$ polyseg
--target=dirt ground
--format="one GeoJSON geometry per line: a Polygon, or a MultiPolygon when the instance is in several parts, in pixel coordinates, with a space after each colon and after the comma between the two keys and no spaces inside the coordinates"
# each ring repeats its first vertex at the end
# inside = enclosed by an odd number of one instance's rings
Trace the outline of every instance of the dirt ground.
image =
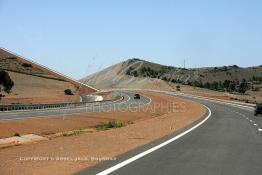
{"type": "Polygon", "coordinates": [[[68,116],[63,119],[61,117],[34,119],[1,122],[0,126],[1,130],[0,133],[9,130],[5,135],[12,134],[15,130],[11,129],[17,127],[16,131],[23,133],[33,133],[56,132],[60,130],[68,130],[78,128],[84,128],[92,126],[102,121],[108,121],[114,119],[119,119],[125,121],[133,121],[134,123],[121,128],[82,134],[77,136],[61,137],[28,145],[23,145],[0,150],[0,174],[71,174],[100,162],[97,160],[92,160],[92,158],[113,158],[118,155],[162,137],[184,127],[200,118],[206,111],[204,107],[199,104],[189,101],[180,99],[176,97],[164,96],[159,94],[149,93],[144,94],[148,96],[154,101],[150,105],[126,111],[122,111],[103,113],[89,113],[80,115],[68,116]],[[34,158],[39,160],[31,160],[34,158]],[[139,112],[134,110],[140,110],[139,112]]]}
{"type": "Polygon", "coordinates": [[[8,72],[11,78],[14,82],[14,87],[12,88],[12,92],[9,94],[4,94],[7,96],[0,100],[0,104],[21,103],[29,104],[32,103],[48,103],[71,102],[79,102],[80,98],[76,91],[76,87],[68,82],[55,80],[29,75],[12,72],[8,72]],[[71,89],[75,95],[65,95],[64,90],[67,89],[71,89]]]}
{"type": "MultiPolygon", "coordinates": [[[[170,108],[167,104],[173,102],[177,104],[177,108],[182,108],[184,103],[183,101],[172,97],[158,95],[160,94],[144,93],[152,99],[153,103],[143,108],[133,108],[132,112],[125,110],[118,110],[110,112],[97,112],[78,114],[73,115],[55,116],[51,116],[43,118],[38,118],[18,120],[14,120],[10,121],[0,120],[0,138],[9,137],[14,135],[14,133],[20,133],[21,135],[33,133],[33,134],[42,135],[53,134],[59,132],[67,131],[76,129],[87,128],[92,127],[102,122],[107,122],[116,119],[121,120],[125,122],[132,122],[140,120],[143,120],[168,113],[170,108]],[[161,107],[157,106],[153,109],[150,108],[154,106],[154,104],[161,104],[161,107]],[[140,112],[136,112],[137,109],[140,112]]],[[[64,112],[66,115],[66,110],[64,112]]]]}

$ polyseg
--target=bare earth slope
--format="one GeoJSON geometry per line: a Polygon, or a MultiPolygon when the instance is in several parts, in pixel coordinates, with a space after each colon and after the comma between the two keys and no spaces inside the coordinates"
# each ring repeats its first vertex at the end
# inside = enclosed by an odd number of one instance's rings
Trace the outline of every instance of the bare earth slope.
{"type": "Polygon", "coordinates": [[[61,81],[39,77],[13,72],[9,72],[9,74],[11,78],[15,83],[15,84],[12,90],[12,93],[3,98],[2,97],[1,103],[3,104],[18,103],[27,103],[25,104],[34,103],[47,103],[70,102],[79,102],[80,98],[78,94],[77,95],[76,87],[70,83],[65,81],[61,81]],[[71,89],[75,95],[65,95],[64,92],[65,89],[71,89]]]}
{"type": "MultiPolygon", "coordinates": [[[[245,78],[249,84],[253,77],[262,79],[262,66],[258,66],[242,68],[236,65],[219,67],[215,67],[188,69],[162,65],[138,59],[130,59],[128,60],[114,65],[92,75],[90,75],[80,80],[85,83],[95,86],[102,89],[119,88],[137,88],[146,89],[171,90],[176,90],[176,85],[187,82],[193,83],[195,81],[204,83],[221,82],[223,83],[225,80],[236,81],[240,81],[245,78]]],[[[213,93],[210,96],[226,99],[234,99],[244,101],[255,102],[262,101],[262,84],[258,82],[258,84],[253,85],[258,89],[255,91],[248,90],[245,95],[237,94],[235,93],[221,92],[184,85],[180,90],[186,93],[188,92],[198,94],[203,94],[203,91],[207,91],[213,93]]]]}
{"type": "Polygon", "coordinates": [[[10,94],[3,94],[7,97],[1,98],[0,104],[21,103],[46,103],[69,102],[79,102],[80,98],[79,93],[84,93],[88,94],[97,91],[93,88],[82,84],[78,82],[51,70],[36,63],[32,62],[4,49],[0,48],[0,70],[4,70],[8,72],[11,78],[14,82],[14,86],[10,94]],[[71,89],[75,95],[69,96],[64,94],[64,89],[71,89]]]}
{"type": "Polygon", "coordinates": [[[122,62],[107,68],[99,72],[81,79],[81,81],[85,82],[89,82],[93,84],[106,87],[114,85],[115,86],[119,86],[123,84],[123,80],[127,77],[129,80],[130,76],[125,75],[132,75],[131,77],[142,78],[166,79],[170,81],[174,80],[177,81],[191,81],[191,82],[195,80],[205,82],[211,82],[215,80],[217,81],[232,80],[250,79],[254,76],[258,77],[262,76],[262,65],[260,66],[249,67],[243,68],[236,65],[230,66],[216,67],[198,68],[194,69],[190,69],[168,66],[158,64],[139,59],[129,59],[129,60],[122,62]],[[134,71],[138,73],[134,76],[134,71]],[[125,77],[125,78],[119,78],[117,77],[125,77]],[[107,83],[103,83],[104,80],[107,83]]]}
{"type": "Polygon", "coordinates": [[[80,80],[82,82],[101,89],[122,88],[139,88],[143,89],[147,88],[158,89],[163,89],[170,90],[173,88],[172,87],[162,80],[158,80],[147,77],[136,77],[125,74],[129,67],[129,61],[125,61],[114,65],[94,74],[88,76],[80,80]]]}

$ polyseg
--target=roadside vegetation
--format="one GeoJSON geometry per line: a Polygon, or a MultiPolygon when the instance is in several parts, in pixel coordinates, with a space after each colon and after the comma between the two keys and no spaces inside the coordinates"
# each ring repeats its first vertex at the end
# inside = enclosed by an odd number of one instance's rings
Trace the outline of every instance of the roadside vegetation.
{"type": "MultiPolygon", "coordinates": [[[[165,81],[169,83],[173,83],[186,85],[218,91],[233,93],[245,94],[249,90],[255,91],[259,91],[262,86],[262,76],[253,76],[257,75],[256,71],[262,68],[261,67],[245,68],[249,70],[250,74],[245,73],[244,68],[241,68],[237,65],[218,67],[201,69],[201,73],[199,71],[200,69],[190,69],[168,66],[160,65],[137,59],[133,59],[129,62],[133,63],[138,60],[142,62],[142,66],[138,68],[130,66],[127,70],[125,74],[136,77],[143,77],[159,79],[165,81]],[[244,76],[249,78],[243,78],[243,75],[246,75],[244,76]]],[[[180,91],[180,87],[181,86],[177,85],[175,90],[180,91]]]]}
{"type": "Polygon", "coordinates": [[[95,127],[98,131],[107,130],[113,128],[120,128],[126,125],[126,123],[120,120],[112,120],[114,121],[110,121],[107,123],[101,123],[95,126],[95,127]]]}
{"type": "Polygon", "coordinates": [[[0,98],[1,100],[1,97],[4,97],[3,93],[2,95],[1,92],[3,91],[9,94],[10,93],[12,88],[14,85],[14,83],[10,77],[8,73],[9,72],[3,71],[5,70],[0,70],[0,98]]]}
{"type": "Polygon", "coordinates": [[[62,136],[74,136],[79,135],[85,132],[84,131],[83,129],[75,129],[77,130],[70,131],[66,131],[62,133],[62,136]]]}
{"type": "Polygon", "coordinates": [[[202,88],[210,89],[211,90],[220,91],[225,92],[223,91],[232,92],[237,92],[243,94],[248,90],[251,89],[252,85],[251,85],[250,81],[248,81],[244,79],[243,79],[240,81],[236,80],[236,81],[225,80],[224,82],[218,81],[208,82],[202,83],[202,81],[198,81],[190,82],[187,83],[188,85],[197,87],[202,88]]]}

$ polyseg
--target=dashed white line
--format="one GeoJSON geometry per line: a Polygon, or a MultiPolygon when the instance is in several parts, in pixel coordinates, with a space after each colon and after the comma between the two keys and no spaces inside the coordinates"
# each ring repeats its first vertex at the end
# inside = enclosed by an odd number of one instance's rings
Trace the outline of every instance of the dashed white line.
{"type": "Polygon", "coordinates": [[[258,128],[258,132],[259,130],[261,133],[262,129],[258,128]]]}
{"type": "Polygon", "coordinates": [[[257,124],[255,123],[252,125],[257,126],[257,124]]]}

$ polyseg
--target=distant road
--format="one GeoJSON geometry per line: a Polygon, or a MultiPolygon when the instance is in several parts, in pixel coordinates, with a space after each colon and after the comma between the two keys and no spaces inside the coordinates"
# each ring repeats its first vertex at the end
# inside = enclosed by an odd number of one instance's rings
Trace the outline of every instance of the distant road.
{"type": "MultiPolygon", "coordinates": [[[[78,174],[97,174],[104,175],[109,173],[116,175],[204,175],[262,175],[262,117],[257,117],[253,115],[253,109],[239,106],[235,106],[189,97],[179,96],[188,99],[198,102],[206,106],[211,110],[211,114],[210,118],[197,128],[174,141],[150,153],[145,155],[138,159],[135,159],[135,156],[145,153],[153,147],[158,145],[177,136],[180,133],[176,133],[127,153],[118,157],[117,161],[111,161],[105,162],[94,167],[81,172],[78,174]]],[[[176,95],[171,93],[169,95],[176,95]]]]}
{"type": "Polygon", "coordinates": [[[30,118],[36,118],[52,116],[61,116],[75,114],[89,112],[101,112],[110,111],[114,109],[127,108],[125,107],[132,106],[143,105],[148,103],[152,100],[147,97],[141,95],[141,99],[136,99],[135,101],[134,97],[133,99],[134,93],[130,92],[120,92],[121,94],[127,98],[127,100],[114,102],[109,102],[98,104],[88,104],[88,106],[77,107],[60,109],[50,109],[42,110],[26,111],[0,112],[0,120],[12,120],[30,118]]]}

